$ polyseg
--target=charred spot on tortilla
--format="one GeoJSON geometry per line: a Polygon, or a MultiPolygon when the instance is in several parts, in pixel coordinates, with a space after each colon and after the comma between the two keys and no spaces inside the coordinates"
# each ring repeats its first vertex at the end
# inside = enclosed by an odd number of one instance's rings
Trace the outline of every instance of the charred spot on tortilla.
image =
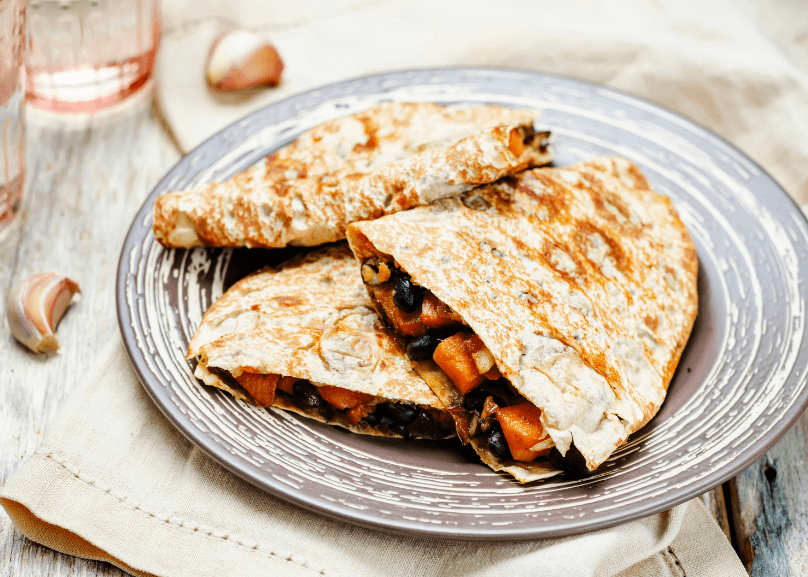
{"type": "MultiPolygon", "coordinates": [[[[194,374],[206,384],[220,388],[243,400],[265,407],[276,407],[359,433],[391,437],[440,439],[452,436],[454,426],[442,403],[411,367],[399,336],[389,333],[382,325],[355,269],[355,260],[344,242],[299,256],[276,268],[265,268],[235,283],[205,314],[189,345],[188,358],[200,357],[194,374]]],[[[380,276],[377,266],[374,279],[380,276]]]]}
{"type": "Polygon", "coordinates": [[[472,445],[483,461],[496,470],[507,470],[523,483],[560,469],[552,451],[569,460],[564,469],[593,471],[658,411],[697,314],[696,282],[698,263],[692,241],[669,199],[652,191],[637,167],[622,158],[597,158],[568,167],[533,169],[478,188],[459,197],[347,227],[347,238],[360,264],[370,260],[409,277],[423,291],[421,306],[406,310],[397,307],[390,281],[364,285],[381,317],[405,339],[414,366],[454,416],[459,439],[472,445]]]}
{"type": "Polygon", "coordinates": [[[553,156],[549,132],[536,132],[534,125],[539,111],[490,105],[441,105],[433,103],[386,102],[352,115],[328,121],[303,133],[292,143],[223,183],[208,183],[190,190],[169,192],[155,200],[153,226],[156,239],[167,247],[220,246],[277,248],[290,245],[314,246],[342,239],[348,224],[430,203],[437,199],[454,196],[508,174],[549,163],[553,156]]]}

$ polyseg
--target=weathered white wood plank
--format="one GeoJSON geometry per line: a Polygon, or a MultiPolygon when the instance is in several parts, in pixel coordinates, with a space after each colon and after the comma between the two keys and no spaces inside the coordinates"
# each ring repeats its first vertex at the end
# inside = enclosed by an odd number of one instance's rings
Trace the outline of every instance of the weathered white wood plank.
{"type": "MultiPolygon", "coordinates": [[[[16,344],[4,329],[0,336],[0,486],[38,446],[45,428],[75,385],[90,368],[96,352],[117,330],[114,309],[115,262],[130,219],[148,191],[179,156],[147,106],[125,118],[93,123],[77,131],[29,126],[26,201],[21,224],[0,246],[0,303],[5,303],[11,284],[34,272],[53,270],[76,276],[84,291],[84,300],[66,315],[58,334],[64,345],[63,354],[49,359],[32,356],[16,344]]],[[[808,569],[808,419],[805,415],[796,427],[759,462],[730,483],[732,529],[742,557],[753,575],[807,575],[808,569]]],[[[25,540],[0,511],[0,576],[124,575],[109,564],[86,561],[63,555],[25,540]]],[[[808,4],[800,0],[731,0],[748,14],[796,66],[808,72],[808,4]]],[[[721,487],[702,497],[726,533],[731,536],[721,487]]]]}
{"type": "Polygon", "coordinates": [[[771,575],[784,576],[799,576],[808,575],[808,414],[804,414],[793,429],[759,461],[734,479],[731,485],[731,510],[738,541],[739,554],[752,575],[762,577],[771,575]]]}
{"type": "Polygon", "coordinates": [[[724,490],[724,485],[722,485],[700,496],[701,500],[708,512],[710,512],[729,541],[732,542],[732,533],[724,490]]]}
{"type": "MultiPolygon", "coordinates": [[[[97,119],[82,127],[45,128],[33,117],[29,123],[25,200],[19,228],[0,248],[0,301],[3,312],[10,287],[33,272],[58,271],[80,282],[84,298],[67,312],[57,332],[64,350],[51,358],[33,355],[15,342],[5,328],[0,331],[0,483],[4,484],[25,459],[36,450],[47,427],[78,382],[89,372],[98,350],[118,332],[114,295],[117,257],[132,218],[155,183],[180,156],[145,101],[121,118],[97,119]]],[[[111,565],[85,561],[55,552],[26,540],[11,524],[4,512],[0,512],[0,576],[57,575],[124,575],[111,565]]]]}

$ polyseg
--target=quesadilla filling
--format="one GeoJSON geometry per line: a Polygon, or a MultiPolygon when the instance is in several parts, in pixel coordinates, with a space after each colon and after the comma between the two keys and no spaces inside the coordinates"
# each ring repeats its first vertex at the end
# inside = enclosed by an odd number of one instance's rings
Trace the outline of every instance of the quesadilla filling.
{"type": "Polygon", "coordinates": [[[499,371],[492,354],[479,337],[470,330],[461,317],[432,293],[414,283],[409,275],[394,262],[389,262],[373,257],[362,262],[362,277],[381,316],[396,332],[408,338],[407,353],[416,366],[426,361],[433,361],[448,379],[432,378],[419,371],[441,400],[451,399],[448,407],[456,422],[457,433],[464,445],[473,439],[478,446],[481,442],[500,461],[530,462],[549,455],[555,444],[542,427],[539,408],[522,396],[499,371]]]}
{"type": "Polygon", "coordinates": [[[276,405],[283,407],[295,406],[304,413],[318,414],[330,424],[344,425],[349,424],[358,429],[372,429],[381,434],[410,438],[442,439],[452,435],[453,420],[444,412],[432,407],[394,401],[340,387],[313,383],[303,379],[275,374],[263,374],[251,372],[247,367],[237,374],[213,367],[206,367],[233,387],[235,383],[242,389],[259,405],[265,407],[276,405]]]}

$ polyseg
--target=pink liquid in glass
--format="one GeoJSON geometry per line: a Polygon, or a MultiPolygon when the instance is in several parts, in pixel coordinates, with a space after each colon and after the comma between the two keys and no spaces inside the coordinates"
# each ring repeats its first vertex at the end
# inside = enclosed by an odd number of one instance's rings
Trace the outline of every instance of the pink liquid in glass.
{"type": "Polygon", "coordinates": [[[151,78],[159,37],[159,0],[29,0],[28,9],[29,50],[27,65],[27,101],[36,107],[56,112],[77,112],[92,113],[121,102],[142,88],[151,78]]]}
{"type": "Polygon", "coordinates": [[[21,207],[24,176],[25,128],[24,115],[24,82],[23,58],[25,23],[25,0],[0,0],[0,205],[0,238],[4,237],[21,207]]]}

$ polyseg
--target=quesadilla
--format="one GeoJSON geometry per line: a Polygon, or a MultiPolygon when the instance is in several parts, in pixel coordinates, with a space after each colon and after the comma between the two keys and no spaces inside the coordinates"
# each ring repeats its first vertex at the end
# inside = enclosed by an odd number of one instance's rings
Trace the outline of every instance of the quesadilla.
{"type": "Polygon", "coordinates": [[[276,248],[289,245],[314,246],[342,239],[348,223],[374,218],[454,195],[509,174],[551,162],[550,132],[535,133],[533,124],[538,111],[494,106],[442,106],[431,103],[388,102],[365,111],[325,123],[306,132],[293,143],[223,183],[211,183],[192,190],[173,192],[161,196],[155,201],[153,230],[158,241],[169,247],[219,246],[276,248]]]}
{"type": "Polygon", "coordinates": [[[421,378],[414,373],[398,339],[383,327],[356,272],[356,262],[346,244],[342,243],[295,258],[278,268],[265,268],[237,282],[206,312],[189,345],[188,358],[200,357],[195,375],[205,383],[222,389],[241,399],[266,407],[278,407],[360,433],[383,436],[441,438],[453,435],[453,423],[440,401],[421,378]]]}
{"type": "Polygon", "coordinates": [[[562,466],[578,465],[585,473],[594,470],[659,410],[697,314],[697,255],[693,244],[668,197],[653,192],[638,167],[623,158],[598,158],[567,167],[534,169],[450,199],[348,227],[348,242],[361,263],[362,277],[380,314],[398,333],[409,338],[408,351],[426,380],[453,414],[461,441],[472,443],[486,462],[497,470],[507,470],[522,481],[532,480],[560,456],[562,466]]]}

